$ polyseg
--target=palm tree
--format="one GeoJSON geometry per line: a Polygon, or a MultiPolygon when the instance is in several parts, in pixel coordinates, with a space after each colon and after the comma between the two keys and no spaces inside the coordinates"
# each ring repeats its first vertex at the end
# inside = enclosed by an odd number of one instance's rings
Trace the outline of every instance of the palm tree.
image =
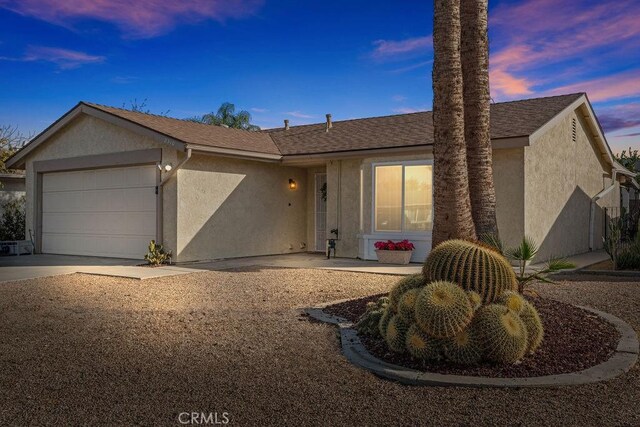
{"type": "Polygon", "coordinates": [[[434,28],[433,32],[434,46],[433,87],[434,98],[433,106],[434,146],[434,212],[433,247],[445,240],[454,238],[475,239],[476,235],[471,212],[465,140],[463,96],[463,87],[460,52],[461,25],[460,16],[460,0],[434,0],[434,28]]]}
{"type": "Polygon", "coordinates": [[[496,215],[496,200],[492,166],[492,153],[490,135],[490,99],[489,76],[488,21],[488,0],[461,0],[461,60],[463,79],[464,117],[471,209],[477,235],[498,234],[496,215]]]}
{"type": "Polygon", "coordinates": [[[202,116],[187,119],[191,121],[210,125],[225,126],[231,128],[242,129],[252,131],[257,131],[261,129],[256,125],[250,124],[251,116],[249,112],[243,110],[236,113],[234,104],[225,101],[219,108],[216,113],[209,113],[202,116]]]}

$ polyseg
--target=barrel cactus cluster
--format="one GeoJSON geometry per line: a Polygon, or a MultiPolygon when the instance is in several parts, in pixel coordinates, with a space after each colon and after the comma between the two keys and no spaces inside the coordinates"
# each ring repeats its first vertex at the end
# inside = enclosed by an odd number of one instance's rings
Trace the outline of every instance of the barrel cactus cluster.
{"type": "Polygon", "coordinates": [[[425,262],[422,274],[406,276],[394,286],[388,297],[376,303],[370,303],[368,310],[358,325],[367,325],[367,329],[359,328],[363,332],[381,336],[392,352],[407,353],[418,360],[440,360],[458,364],[471,365],[484,361],[499,363],[513,363],[536,350],[541,344],[544,332],[541,320],[534,306],[518,293],[515,275],[508,261],[496,251],[477,243],[459,240],[450,240],[439,245],[431,253],[425,262]]]}

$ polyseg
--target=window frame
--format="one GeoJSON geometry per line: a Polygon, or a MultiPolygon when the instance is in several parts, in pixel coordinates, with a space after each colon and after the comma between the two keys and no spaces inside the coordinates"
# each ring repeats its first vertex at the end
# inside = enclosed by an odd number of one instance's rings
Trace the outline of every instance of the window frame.
{"type": "MultiPolygon", "coordinates": [[[[405,203],[405,166],[432,166],[432,184],[433,182],[433,159],[425,159],[423,160],[403,160],[395,161],[375,162],[371,164],[372,170],[371,176],[372,180],[372,201],[371,224],[371,233],[378,234],[412,236],[423,236],[432,234],[432,229],[424,231],[404,231],[405,221],[404,217],[405,203]],[[402,166],[402,173],[401,208],[402,210],[400,231],[378,230],[376,226],[376,177],[377,173],[376,168],[379,166],[402,166]]],[[[432,219],[433,217],[433,184],[432,186],[432,219]]]]}

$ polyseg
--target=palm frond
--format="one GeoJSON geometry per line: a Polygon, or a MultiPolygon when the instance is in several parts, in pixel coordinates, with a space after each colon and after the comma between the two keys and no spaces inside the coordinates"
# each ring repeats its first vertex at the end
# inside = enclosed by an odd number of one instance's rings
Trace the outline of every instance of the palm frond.
{"type": "Polygon", "coordinates": [[[491,233],[484,233],[479,236],[479,240],[483,243],[495,249],[500,253],[504,255],[504,248],[503,243],[497,234],[491,233]]]}
{"type": "Polygon", "coordinates": [[[534,258],[538,251],[538,247],[535,241],[531,238],[525,235],[518,247],[507,249],[505,252],[506,256],[510,258],[515,260],[526,261],[530,261],[534,258]]]}
{"type": "Polygon", "coordinates": [[[550,272],[556,272],[562,270],[576,268],[576,265],[565,258],[552,258],[547,261],[546,269],[550,272]]]}

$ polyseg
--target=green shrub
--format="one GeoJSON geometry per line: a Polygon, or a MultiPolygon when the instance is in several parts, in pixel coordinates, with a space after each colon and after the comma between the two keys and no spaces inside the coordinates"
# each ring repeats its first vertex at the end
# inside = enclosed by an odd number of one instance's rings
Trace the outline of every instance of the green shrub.
{"type": "Polygon", "coordinates": [[[8,202],[3,205],[3,211],[2,216],[0,219],[0,240],[2,241],[25,240],[25,210],[26,200],[25,195],[19,198],[8,202]]]}
{"type": "Polygon", "coordinates": [[[171,259],[172,255],[171,251],[165,251],[162,244],[156,244],[155,240],[151,240],[148,248],[148,252],[144,258],[148,263],[148,264],[153,266],[157,266],[168,263],[171,259]]]}
{"type": "Polygon", "coordinates": [[[494,249],[474,243],[462,240],[450,240],[442,243],[432,250],[425,262],[422,272],[428,281],[449,281],[457,284],[466,290],[474,291],[481,295],[485,303],[492,302],[498,295],[507,290],[515,290],[517,285],[515,274],[512,267],[504,257],[494,249]]]}
{"type": "Polygon", "coordinates": [[[432,283],[422,289],[419,294],[415,303],[415,321],[422,330],[432,336],[438,338],[445,338],[452,337],[462,330],[471,322],[473,314],[473,308],[465,291],[456,284],[448,282],[441,281],[432,283]]]}

